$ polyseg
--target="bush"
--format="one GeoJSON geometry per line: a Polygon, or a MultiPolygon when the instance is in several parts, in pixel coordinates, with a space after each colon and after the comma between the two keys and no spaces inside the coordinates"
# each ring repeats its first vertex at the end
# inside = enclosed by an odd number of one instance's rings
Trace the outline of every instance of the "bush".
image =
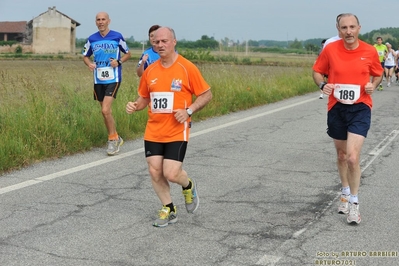
{"type": "Polygon", "coordinates": [[[15,49],[15,53],[18,54],[22,54],[22,48],[19,44],[15,49]]]}
{"type": "Polygon", "coordinates": [[[7,46],[7,45],[11,47],[13,45],[17,43],[17,41],[0,41],[0,46],[7,46]]]}

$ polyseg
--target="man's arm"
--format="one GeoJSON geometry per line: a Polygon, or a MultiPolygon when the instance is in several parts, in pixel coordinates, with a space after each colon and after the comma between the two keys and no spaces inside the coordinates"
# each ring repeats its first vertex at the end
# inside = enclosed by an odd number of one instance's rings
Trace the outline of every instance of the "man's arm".
{"type": "Polygon", "coordinates": [[[144,67],[147,60],[149,56],[147,55],[149,54],[144,54],[141,59],[138,66],[137,67],[136,72],[138,77],[141,77],[144,71],[144,67]]]}
{"type": "Polygon", "coordinates": [[[374,90],[378,87],[381,82],[383,76],[372,76],[371,79],[371,81],[366,84],[365,87],[365,92],[370,95],[374,92],[374,90]]]}
{"type": "Polygon", "coordinates": [[[333,89],[334,89],[334,84],[328,83],[325,83],[324,79],[324,74],[313,71],[313,79],[316,85],[322,90],[324,94],[329,95],[331,94],[333,89]],[[322,85],[324,83],[326,84],[322,85]]]}
{"type": "Polygon", "coordinates": [[[319,88],[320,84],[320,83],[324,82],[324,75],[320,73],[313,71],[313,79],[315,83],[319,88]]]}
{"type": "Polygon", "coordinates": [[[131,114],[136,111],[139,111],[145,108],[150,102],[150,98],[144,98],[140,96],[135,100],[137,101],[132,102],[128,102],[126,106],[126,112],[129,114],[131,114]]]}
{"type": "Polygon", "coordinates": [[[212,93],[210,89],[209,89],[198,96],[197,96],[194,102],[188,107],[191,111],[190,115],[187,109],[186,110],[182,109],[173,110],[174,113],[175,111],[175,116],[176,120],[180,123],[184,123],[193,113],[197,112],[207,105],[210,101],[212,98],[212,93]]]}
{"type": "Polygon", "coordinates": [[[192,110],[193,112],[194,113],[200,110],[206,106],[211,100],[213,96],[211,91],[209,88],[208,90],[198,96],[195,100],[188,108],[192,110]]]}
{"type": "Polygon", "coordinates": [[[92,72],[96,67],[95,63],[92,62],[90,58],[91,57],[83,56],[83,60],[86,65],[92,72]]]}
{"type": "Polygon", "coordinates": [[[120,60],[121,60],[123,64],[125,62],[128,61],[131,57],[131,52],[129,51],[123,55],[120,60]]]}

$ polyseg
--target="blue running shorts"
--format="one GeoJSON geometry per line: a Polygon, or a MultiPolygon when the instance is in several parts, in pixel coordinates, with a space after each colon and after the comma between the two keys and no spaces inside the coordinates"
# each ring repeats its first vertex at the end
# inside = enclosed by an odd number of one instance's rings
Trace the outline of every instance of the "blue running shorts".
{"type": "Polygon", "coordinates": [[[347,140],[347,134],[348,132],[366,137],[371,124],[371,111],[370,107],[363,103],[354,104],[352,105],[344,104],[337,102],[328,113],[327,122],[327,133],[331,138],[339,140],[347,140]]]}

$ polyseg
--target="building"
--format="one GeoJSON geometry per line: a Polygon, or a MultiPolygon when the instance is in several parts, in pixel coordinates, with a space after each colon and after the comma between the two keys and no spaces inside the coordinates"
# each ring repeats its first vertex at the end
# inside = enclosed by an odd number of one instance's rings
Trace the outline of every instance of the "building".
{"type": "Polygon", "coordinates": [[[0,22],[0,41],[16,41],[21,43],[24,42],[24,36],[27,29],[27,22],[25,21],[20,21],[12,22],[7,21],[3,22],[0,22]]]}
{"type": "Polygon", "coordinates": [[[81,24],[68,16],[58,11],[54,5],[53,7],[49,7],[47,11],[39,15],[33,19],[27,22],[23,21],[17,22],[0,22],[0,41],[11,40],[18,41],[21,46],[30,46],[28,50],[37,54],[74,54],[76,49],[76,28],[81,24]]]}
{"type": "Polygon", "coordinates": [[[32,41],[32,51],[35,53],[45,54],[75,53],[76,39],[76,29],[80,24],[68,16],[58,11],[55,6],[47,8],[48,10],[28,22],[28,28],[32,35],[27,37],[32,41]]]}

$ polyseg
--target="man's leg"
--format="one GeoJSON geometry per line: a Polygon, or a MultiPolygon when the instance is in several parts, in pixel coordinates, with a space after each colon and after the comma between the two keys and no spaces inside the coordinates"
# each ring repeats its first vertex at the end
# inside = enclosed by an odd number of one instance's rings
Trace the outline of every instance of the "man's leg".
{"type": "Polygon", "coordinates": [[[111,107],[114,99],[112,96],[105,96],[103,102],[100,102],[101,106],[101,109],[104,120],[108,133],[109,136],[113,136],[113,135],[117,134],[114,118],[113,119],[111,107]]]}
{"type": "Polygon", "coordinates": [[[154,190],[163,205],[165,205],[171,203],[172,201],[170,193],[170,187],[169,182],[165,176],[164,175],[164,161],[163,156],[150,156],[146,158],[147,160],[149,171],[151,178],[151,182],[154,190]]]}
{"type": "Polygon", "coordinates": [[[177,222],[177,209],[174,205],[171,198],[170,191],[170,187],[169,182],[164,175],[164,161],[163,156],[154,156],[156,155],[147,157],[147,161],[151,178],[153,188],[161,202],[163,206],[161,210],[159,211],[158,218],[154,221],[153,226],[158,227],[164,227],[170,224],[177,222]]]}
{"type": "Polygon", "coordinates": [[[345,140],[338,140],[334,139],[334,143],[336,148],[337,156],[337,163],[338,171],[341,182],[341,192],[340,201],[338,207],[338,213],[345,214],[349,213],[350,186],[349,188],[348,174],[347,151],[347,141],[345,140]]]}
{"type": "Polygon", "coordinates": [[[116,130],[115,122],[113,117],[111,108],[114,98],[110,96],[105,96],[103,102],[101,102],[102,114],[103,114],[104,122],[106,126],[108,133],[108,145],[107,152],[109,156],[114,155],[119,152],[120,148],[123,144],[124,143],[123,139],[119,136],[116,130]]]}
{"type": "Polygon", "coordinates": [[[182,169],[182,162],[174,160],[166,159],[164,161],[164,165],[163,170],[164,168],[164,174],[167,180],[173,183],[179,184],[180,186],[185,187],[189,185],[189,181],[188,176],[186,171],[182,169]]]}
{"type": "Polygon", "coordinates": [[[334,139],[334,142],[337,154],[337,165],[341,183],[343,188],[349,186],[348,175],[347,151],[347,141],[345,140],[338,140],[334,139]]]}
{"type": "Polygon", "coordinates": [[[361,149],[363,145],[364,141],[364,137],[358,134],[348,133],[347,148],[347,158],[348,172],[347,177],[351,191],[351,195],[357,195],[360,185],[361,170],[360,167],[360,157],[361,149]]]}
{"type": "Polygon", "coordinates": [[[361,171],[360,166],[360,153],[365,137],[352,133],[348,133],[347,149],[348,167],[348,178],[351,194],[349,202],[349,210],[347,218],[347,223],[359,224],[361,221],[361,217],[359,209],[358,191],[360,186],[361,171]]]}
{"type": "Polygon", "coordinates": [[[189,178],[186,171],[182,169],[182,162],[178,161],[165,159],[164,162],[164,174],[167,180],[173,183],[179,184],[183,188],[182,192],[185,198],[185,204],[187,212],[191,213],[195,212],[198,208],[199,204],[199,199],[197,191],[197,184],[193,179],[189,178]]]}

